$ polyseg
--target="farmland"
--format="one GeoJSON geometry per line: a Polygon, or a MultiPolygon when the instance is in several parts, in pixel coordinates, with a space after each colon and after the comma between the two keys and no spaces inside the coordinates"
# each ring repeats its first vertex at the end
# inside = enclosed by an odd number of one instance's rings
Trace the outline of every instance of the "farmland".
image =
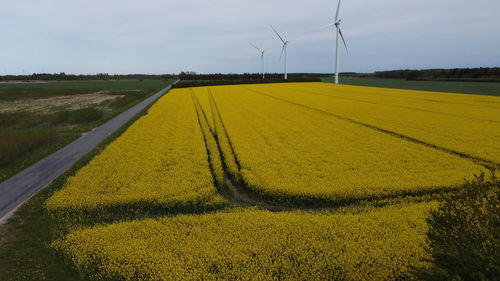
{"type": "MultiPolygon", "coordinates": [[[[423,144],[406,140],[393,134],[372,128],[346,118],[325,114],[330,112],[319,111],[309,105],[313,102],[315,106],[337,106],[343,99],[311,98],[307,91],[322,84],[308,84],[307,87],[296,84],[287,86],[275,85],[269,88],[264,85],[211,88],[211,96],[215,102],[218,112],[213,114],[216,118],[221,116],[229,140],[221,138],[220,143],[229,141],[234,151],[234,156],[240,166],[238,171],[229,169],[238,178],[242,178],[251,190],[272,200],[285,204],[309,203],[315,205],[318,201],[336,202],[416,192],[457,185],[466,177],[485,169],[480,165],[469,160],[423,144]]],[[[495,156],[495,146],[491,146],[493,151],[484,151],[495,156]]],[[[367,118],[378,118],[373,114],[365,115],[359,113],[367,118]]],[[[232,153],[222,149],[224,156],[232,153]]],[[[339,110],[346,107],[338,106],[339,110]]]]}
{"type": "MultiPolygon", "coordinates": [[[[352,77],[341,77],[341,84],[360,86],[379,87],[386,88],[403,89],[424,91],[445,92],[453,93],[476,94],[483,95],[500,96],[500,83],[496,82],[489,82],[459,81],[419,81],[402,79],[386,78],[374,78],[352,77]]],[[[333,83],[334,79],[333,77],[323,77],[320,79],[324,82],[328,82],[333,83]]]]}
{"type": "Polygon", "coordinates": [[[85,268],[95,279],[113,278],[131,280],[136,278],[143,280],[291,280],[370,280],[396,280],[408,278],[407,265],[411,264],[416,266],[422,264],[421,258],[426,256],[424,251],[426,226],[424,220],[429,204],[418,204],[400,208],[392,207],[359,214],[274,213],[249,209],[196,216],[183,215],[174,218],[154,219],[113,224],[73,232],[55,247],[70,255],[72,260],[81,268],[85,268]]]}
{"type": "MultiPolygon", "coordinates": [[[[175,89],[162,98],[115,140],[64,181],[43,195],[41,212],[51,235],[40,249],[54,252],[61,264],[56,271],[68,268],[66,273],[96,280],[305,280],[414,280],[410,267],[426,266],[428,242],[426,238],[428,212],[436,207],[436,197],[461,187],[465,181],[481,173],[488,178],[499,175],[500,103],[498,97],[398,90],[315,83],[286,83],[203,87],[175,89]]],[[[61,276],[38,268],[25,274],[61,276]]]]}
{"type": "Polygon", "coordinates": [[[222,199],[215,189],[211,173],[207,165],[207,157],[201,131],[197,122],[197,117],[190,95],[173,94],[167,99],[162,99],[151,109],[149,114],[139,120],[120,138],[108,146],[105,150],[67,182],[67,186],[48,200],[46,204],[49,212],[62,213],[87,212],[98,209],[102,211],[106,209],[127,210],[136,206],[142,209],[175,207],[181,205],[192,205],[215,204],[222,199]]]}
{"type": "Polygon", "coordinates": [[[23,82],[0,82],[0,181],[4,180],[72,141],[84,133],[116,115],[169,84],[169,81],[153,80],[137,81],[128,80],[124,81],[91,81],[23,82]]]}

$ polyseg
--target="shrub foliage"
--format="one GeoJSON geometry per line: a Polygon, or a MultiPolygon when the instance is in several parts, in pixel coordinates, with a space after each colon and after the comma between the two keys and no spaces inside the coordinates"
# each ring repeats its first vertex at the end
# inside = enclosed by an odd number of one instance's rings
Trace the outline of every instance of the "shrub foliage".
{"type": "Polygon", "coordinates": [[[500,183],[497,179],[490,182],[484,182],[484,176],[481,176],[469,183],[462,189],[446,198],[437,210],[433,211],[428,221],[430,227],[428,234],[432,249],[433,264],[430,268],[417,270],[417,275],[426,280],[500,280],[500,251],[499,247],[500,219],[499,197],[500,193],[500,183]]]}

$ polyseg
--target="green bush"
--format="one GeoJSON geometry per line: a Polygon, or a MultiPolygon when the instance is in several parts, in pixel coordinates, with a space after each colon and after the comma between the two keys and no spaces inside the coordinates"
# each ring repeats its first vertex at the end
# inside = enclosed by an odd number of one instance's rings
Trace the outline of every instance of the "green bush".
{"type": "Polygon", "coordinates": [[[59,124],[67,122],[70,118],[71,113],[67,110],[61,110],[59,111],[54,113],[49,116],[49,119],[52,124],[59,124]]]}
{"type": "Polygon", "coordinates": [[[69,123],[88,123],[99,120],[103,115],[103,112],[95,108],[94,108],[88,107],[90,108],[84,108],[76,110],[70,112],[69,120],[69,123]]]}
{"type": "Polygon", "coordinates": [[[40,116],[36,114],[29,112],[9,112],[7,113],[0,113],[0,127],[2,130],[9,129],[15,129],[24,128],[36,125],[36,124],[40,123],[40,116]]]}
{"type": "Polygon", "coordinates": [[[17,158],[22,156],[36,148],[46,143],[52,139],[56,135],[55,131],[51,130],[30,130],[26,131],[6,131],[0,132],[0,166],[7,165],[16,160],[17,158]]]}
{"type": "Polygon", "coordinates": [[[441,202],[439,208],[432,212],[428,222],[430,226],[428,237],[432,248],[432,264],[430,268],[416,270],[417,276],[424,280],[450,280],[463,281],[500,280],[500,251],[499,246],[500,224],[500,183],[497,179],[487,183],[482,175],[475,180],[467,183],[465,187],[450,195],[441,202]]]}

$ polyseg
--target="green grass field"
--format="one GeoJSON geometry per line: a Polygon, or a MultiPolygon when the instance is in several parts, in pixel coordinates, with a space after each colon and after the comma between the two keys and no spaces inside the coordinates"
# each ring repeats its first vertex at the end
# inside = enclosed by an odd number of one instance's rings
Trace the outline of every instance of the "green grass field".
{"type": "Polygon", "coordinates": [[[137,80],[90,80],[88,81],[71,81],[49,82],[44,82],[40,83],[36,82],[20,83],[0,83],[0,102],[22,98],[42,98],[54,96],[91,93],[98,91],[115,91],[135,89],[141,89],[139,90],[149,89],[154,90],[163,88],[171,82],[158,80],[145,80],[141,81],[137,80]]]}
{"type": "MultiPolygon", "coordinates": [[[[412,81],[401,79],[390,79],[370,78],[340,77],[340,83],[349,85],[366,86],[389,88],[406,89],[427,91],[448,92],[454,93],[477,94],[497,96],[500,96],[500,83],[490,82],[467,82],[445,81],[412,81]]],[[[328,82],[333,83],[334,79],[333,77],[325,77],[321,78],[323,82],[328,82]]]]}
{"type": "Polygon", "coordinates": [[[0,83],[0,182],[6,179],[74,140],[82,134],[103,123],[170,84],[173,81],[151,80],[125,80],[121,81],[69,81],[40,83],[36,82],[26,83],[0,83]],[[101,92],[90,98],[94,99],[105,95],[109,99],[88,104],[84,101],[76,107],[71,106],[71,96],[94,93],[101,92]],[[70,103],[60,102],[55,106],[55,98],[66,97],[70,103]],[[38,108],[42,103],[44,107],[38,108]]]}

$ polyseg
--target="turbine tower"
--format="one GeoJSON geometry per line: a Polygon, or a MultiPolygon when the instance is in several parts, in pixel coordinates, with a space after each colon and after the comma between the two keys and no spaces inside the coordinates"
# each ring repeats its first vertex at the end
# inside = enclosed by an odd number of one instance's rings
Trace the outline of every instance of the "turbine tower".
{"type": "Polygon", "coordinates": [[[264,64],[264,55],[265,51],[262,50],[258,48],[258,47],[251,43],[248,43],[261,53],[261,65],[262,79],[265,79],[264,64]]]}
{"type": "Polygon", "coordinates": [[[338,4],[334,23],[329,25],[330,26],[335,26],[336,28],[336,52],[335,73],[335,84],[339,84],[339,35],[342,40],[347,52],[348,52],[347,46],[345,41],[341,30],[340,27],[341,20],[339,18],[339,13],[341,0],[339,0],[338,4]]]}
{"type": "Polygon", "coordinates": [[[287,77],[287,43],[288,45],[289,41],[284,40],[272,25],[271,26],[271,27],[281,41],[282,41],[283,45],[281,52],[280,59],[281,60],[282,55],[283,57],[283,52],[285,56],[284,63],[284,78],[286,81],[287,77]]]}

